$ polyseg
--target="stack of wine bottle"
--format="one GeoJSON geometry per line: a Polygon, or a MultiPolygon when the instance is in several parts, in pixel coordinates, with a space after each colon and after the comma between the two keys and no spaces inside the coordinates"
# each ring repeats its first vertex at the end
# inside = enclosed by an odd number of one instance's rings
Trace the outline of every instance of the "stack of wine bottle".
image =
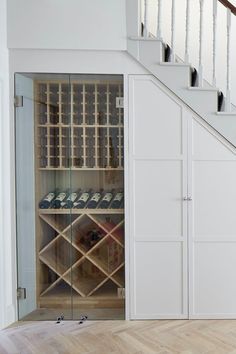
{"type": "Polygon", "coordinates": [[[93,209],[119,209],[124,207],[124,194],[122,190],[118,191],[115,190],[107,191],[102,190],[98,191],[94,191],[91,189],[87,190],[80,190],[72,192],[70,191],[54,191],[50,192],[40,201],[39,206],[40,209],[62,209],[60,208],[71,209],[73,208],[78,209],[82,209],[86,208],[93,209]]]}

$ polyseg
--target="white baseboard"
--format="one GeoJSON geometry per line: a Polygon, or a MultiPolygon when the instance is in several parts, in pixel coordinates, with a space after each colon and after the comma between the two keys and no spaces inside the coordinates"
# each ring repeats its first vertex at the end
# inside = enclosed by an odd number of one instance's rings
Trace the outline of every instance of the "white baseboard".
{"type": "Polygon", "coordinates": [[[203,319],[207,320],[216,319],[236,319],[236,313],[219,313],[217,314],[208,313],[204,314],[194,314],[189,316],[189,319],[194,320],[194,319],[198,320],[203,319]]]}
{"type": "Polygon", "coordinates": [[[188,319],[188,315],[185,314],[181,315],[161,314],[163,315],[157,314],[142,314],[138,315],[138,314],[136,315],[131,315],[131,320],[168,320],[166,319],[173,320],[171,319],[175,320],[178,319],[178,320],[182,319],[184,320],[188,319]]]}

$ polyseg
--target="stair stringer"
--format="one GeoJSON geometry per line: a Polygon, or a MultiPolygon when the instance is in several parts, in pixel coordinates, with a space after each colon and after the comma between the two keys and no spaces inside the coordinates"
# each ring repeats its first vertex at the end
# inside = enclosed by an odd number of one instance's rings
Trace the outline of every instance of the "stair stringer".
{"type": "Polygon", "coordinates": [[[128,49],[128,53],[156,78],[160,82],[168,88],[173,94],[179,98],[194,112],[198,115],[230,143],[234,146],[236,146],[236,112],[229,113],[225,112],[217,112],[217,99],[218,89],[214,88],[209,88],[190,87],[190,80],[191,64],[163,62],[164,50],[164,45],[162,41],[152,38],[147,38],[140,37],[136,38],[129,38],[127,47],[128,49]]]}

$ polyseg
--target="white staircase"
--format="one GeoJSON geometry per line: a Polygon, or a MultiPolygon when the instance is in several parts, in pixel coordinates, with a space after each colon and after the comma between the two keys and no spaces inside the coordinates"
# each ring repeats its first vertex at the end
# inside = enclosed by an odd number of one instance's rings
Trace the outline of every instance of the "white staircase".
{"type": "MultiPolygon", "coordinates": [[[[200,4],[200,10],[199,15],[200,19],[199,32],[199,60],[197,86],[191,87],[191,74],[193,66],[188,61],[188,40],[189,7],[189,0],[186,1],[186,26],[185,57],[181,62],[171,47],[170,59],[167,63],[165,60],[165,52],[166,44],[164,39],[159,39],[151,34],[148,30],[148,1],[144,0],[144,23],[141,27],[141,1],[132,0],[128,0],[127,15],[127,21],[128,39],[127,48],[130,55],[131,55],[161,82],[177,96],[188,106],[234,146],[236,146],[236,113],[233,109],[230,100],[230,36],[231,10],[227,8],[227,72],[226,93],[223,104],[224,111],[218,111],[218,94],[220,89],[216,87],[217,78],[215,69],[216,55],[214,48],[216,40],[216,28],[217,0],[213,0],[213,65],[213,80],[212,84],[206,83],[202,76],[202,47],[201,42],[203,39],[202,18],[203,14],[202,12],[204,0],[199,0],[200,4]],[[132,8],[132,16],[138,17],[130,19],[129,14],[132,8]]],[[[172,0],[171,17],[172,15],[171,30],[172,35],[171,44],[175,48],[175,29],[174,12],[177,1],[172,0]]],[[[157,29],[156,34],[160,37],[161,30],[160,21],[164,22],[164,18],[160,18],[161,10],[161,0],[158,0],[158,6],[157,29]]]]}

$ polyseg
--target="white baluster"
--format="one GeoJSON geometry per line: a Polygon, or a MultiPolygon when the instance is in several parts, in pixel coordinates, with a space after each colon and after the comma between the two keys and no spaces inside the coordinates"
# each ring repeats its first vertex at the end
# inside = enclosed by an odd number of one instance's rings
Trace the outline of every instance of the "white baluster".
{"type": "Polygon", "coordinates": [[[157,34],[156,32],[157,39],[161,39],[161,23],[162,17],[161,19],[162,11],[161,13],[162,7],[162,0],[158,0],[158,6],[157,21],[157,34]]]}
{"type": "Polygon", "coordinates": [[[148,37],[148,26],[149,28],[148,19],[148,0],[144,0],[144,37],[148,37]]]}
{"type": "Polygon", "coordinates": [[[232,111],[231,110],[231,104],[230,93],[231,95],[230,88],[230,51],[231,33],[231,13],[230,9],[227,9],[227,72],[226,91],[226,101],[225,110],[228,112],[232,111]]]}
{"type": "Polygon", "coordinates": [[[215,88],[216,86],[216,38],[217,20],[217,6],[218,0],[213,0],[213,72],[212,83],[215,88]]]}
{"type": "Polygon", "coordinates": [[[185,47],[185,62],[188,63],[189,63],[189,36],[190,20],[190,0],[187,0],[186,3],[186,30],[185,47]]]}
{"type": "Polygon", "coordinates": [[[175,0],[172,0],[172,7],[171,24],[171,61],[174,62],[175,60],[175,53],[174,55],[175,49],[175,0]]]}
{"type": "Polygon", "coordinates": [[[199,83],[198,81],[199,87],[201,87],[203,86],[203,67],[202,63],[203,53],[202,47],[203,49],[203,10],[204,0],[199,0],[200,2],[200,19],[199,36],[199,64],[198,75],[199,83]]]}

